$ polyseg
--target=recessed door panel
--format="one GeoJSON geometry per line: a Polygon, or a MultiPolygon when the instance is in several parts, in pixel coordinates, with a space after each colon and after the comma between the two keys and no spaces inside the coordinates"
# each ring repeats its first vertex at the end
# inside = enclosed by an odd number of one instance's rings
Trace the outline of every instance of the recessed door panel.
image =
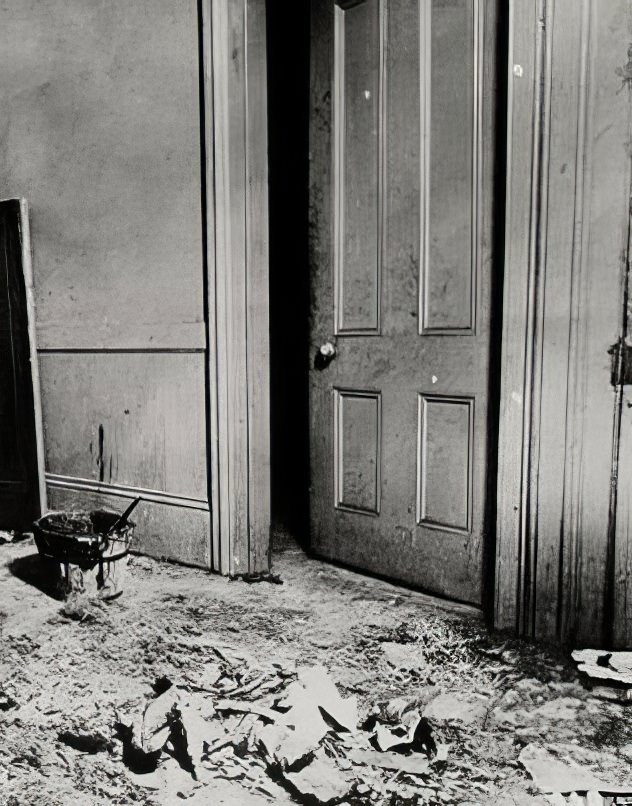
{"type": "Polygon", "coordinates": [[[366,0],[346,10],[337,7],[335,21],[335,111],[336,209],[335,222],[337,243],[335,256],[337,280],[337,331],[341,333],[378,331],[379,325],[379,285],[381,232],[380,176],[381,164],[381,60],[383,31],[380,0],[366,0]]]}
{"type": "Polygon", "coordinates": [[[473,0],[433,0],[422,4],[421,45],[421,69],[422,127],[424,143],[425,206],[423,280],[421,290],[422,332],[443,332],[468,333],[474,328],[475,312],[476,232],[476,200],[478,127],[476,111],[478,3],[473,0]]]}
{"type": "Polygon", "coordinates": [[[467,399],[419,395],[418,503],[419,523],[430,527],[460,531],[468,533],[471,527],[471,476],[473,412],[473,400],[467,399]]]}
{"type": "Polygon", "coordinates": [[[334,390],[335,459],[335,472],[336,508],[370,514],[379,514],[380,482],[381,423],[381,399],[379,393],[347,390],[334,390]]]}

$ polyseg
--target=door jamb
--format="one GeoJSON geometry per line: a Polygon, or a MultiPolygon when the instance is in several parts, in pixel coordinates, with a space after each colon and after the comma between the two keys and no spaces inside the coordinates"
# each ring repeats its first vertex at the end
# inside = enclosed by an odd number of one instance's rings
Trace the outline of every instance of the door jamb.
{"type": "Polygon", "coordinates": [[[263,0],[201,0],[205,152],[204,176],[207,190],[206,223],[210,472],[210,491],[212,527],[212,569],[231,575],[263,571],[269,567],[270,514],[270,396],[269,361],[267,116],[265,4],[263,0]]]}
{"type": "Polygon", "coordinates": [[[543,1],[509,0],[506,201],[502,346],[498,458],[496,558],[494,624],[497,629],[509,629],[520,634],[533,635],[534,598],[532,594],[534,559],[531,555],[534,545],[530,513],[529,482],[532,469],[532,439],[534,428],[532,405],[537,358],[534,354],[534,337],[543,317],[538,305],[537,268],[542,186],[540,181],[541,157],[544,137],[542,84],[545,30],[538,20],[544,19],[543,1]]]}

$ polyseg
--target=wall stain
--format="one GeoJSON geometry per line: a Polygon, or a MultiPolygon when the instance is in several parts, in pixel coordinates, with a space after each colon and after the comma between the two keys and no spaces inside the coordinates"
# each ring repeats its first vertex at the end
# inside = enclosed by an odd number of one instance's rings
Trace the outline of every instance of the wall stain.
{"type": "Polygon", "coordinates": [[[99,481],[102,482],[104,481],[104,459],[103,455],[104,449],[104,428],[102,424],[100,424],[98,430],[98,449],[97,464],[99,471],[99,481]]]}

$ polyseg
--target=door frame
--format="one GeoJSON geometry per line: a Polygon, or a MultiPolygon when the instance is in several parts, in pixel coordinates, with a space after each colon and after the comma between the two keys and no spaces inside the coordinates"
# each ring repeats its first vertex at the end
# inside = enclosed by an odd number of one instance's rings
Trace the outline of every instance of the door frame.
{"type": "MultiPolygon", "coordinates": [[[[624,311],[629,255],[629,179],[612,189],[611,205],[620,204],[621,210],[595,204],[616,159],[624,159],[615,150],[620,140],[602,141],[611,128],[618,138],[630,125],[629,109],[625,106],[595,132],[594,119],[608,92],[619,94],[625,86],[630,52],[626,33],[604,36],[593,2],[509,0],[508,110],[506,215],[495,592],[495,626],[526,635],[551,639],[588,641],[612,646],[615,597],[625,598],[628,573],[615,580],[617,542],[628,543],[629,510],[618,508],[618,496],[630,476],[630,453],[619,449],[623,389],[618,352],[626,334],[624,311]],[[547,277],[564,276],[564,297],[553,301],[554,315],[568,325],[568,356],[564,345],[564,403],[555,409],[563,423],[551,434],[551,411],[545,421],[542,407],[557,379],[551,377],[551,336],[545,329],[545,294],[547,277]],[[601,301],[608,318],[620,303],[622,318],[604,329],[604,318],[591,303],[593,263],[592,241],[613,243],[613,254],[598,258],[609,273],[609,294],[616,283],[613,273],[618,267],[621,301],[601,301]],[[539,468],[541,451],[550,475],[551,440],[556,441],[557,468],[563,466],[552,514],[540,507],[539,468]],[[587,434],[584,411],[591,405],[590,415],[605,424],[599,433],[609,440],[597,456],[587,434]],[[569,121],[563,137],[555,126],[554,111],[569,121]],[[596,505],[599,519],[586,524],[585,512],[596,505]],[[618,366],[611,379],[607,346],[618,366]],[[585,469],[598,461],[599,478],[585,469]],[[539,583],[542,573],[549,573],[545,588],[539,583]],[[565,172],[572,180],[562,183],[558,177],[565,172]],[[570,211],[560,224],[559,209],[570,211]],[[592,498],[584,497],[588,488],[595,488],[592,498]],[[610,49],[607,58],[599,48],[610,49]]],[[[615,645],[630,644],[626,613],[620,613],[615,645]]]]}
{"type": "Polygon", "coordinates": [[[207,393],[209,456],[209,498],[212,507],[212,570],[231,575],[259,572],[269,568],[270,512],[270,407],[269,357],[267,99],[265,0],[200,0],[201,84],[205,254],[207,285],[207,393]]]}
{"type": "Polygon", "coordinates": [[[541,75],[541,41],[535,25],[539,2],[512,0],[509,5],[508,58],[505,250],[503,280],[503,312],[500,409],[499,417],[494,625],[523,632],[526,625],[525,600],[525,554],[527,547],[528,515],[528,482],[530,459],[532,389],[533,385],[533,337],[536,324],[535,297],[535,244],[537,236],[537,203],[539,150],[541,138],[539,121],[534,113],[540,90],[535,77],[541,75]]]}

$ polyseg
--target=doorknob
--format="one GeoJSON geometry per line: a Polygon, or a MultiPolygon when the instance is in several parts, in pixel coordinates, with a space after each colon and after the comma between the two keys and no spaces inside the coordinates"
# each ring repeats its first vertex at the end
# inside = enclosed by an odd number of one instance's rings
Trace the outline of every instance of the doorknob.
{"type": "Polygon", "coordinates": [[[320,346],[316,354],[314,361],[314,368],[318,370],[323,370],[333,361],[337,354],[335,345],[328,341],[320,346]]]}

